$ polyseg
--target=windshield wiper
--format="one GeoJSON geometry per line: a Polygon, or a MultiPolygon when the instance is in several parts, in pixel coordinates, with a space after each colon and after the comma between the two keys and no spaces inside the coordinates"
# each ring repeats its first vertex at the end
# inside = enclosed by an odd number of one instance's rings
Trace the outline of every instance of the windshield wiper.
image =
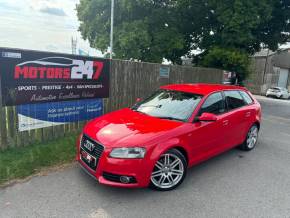
{"type": "MultiPolygon", "coordinates": [[[[138,108],[151,107],[157,108],[161,108],[163,106],[161,105],[135,105],[130,108],[133,110],[139,112],[141,111],[138,111],[138,108]]],[[[143,113],[145,112],[140,112],[142,113],[143,113]]]]}
{"type": "Polygon", "coordinates": [[[144,112],[140,111],[136,109],[131,108],[131,110],[135,111],[136,112],[137,112],[148,115],[149,114],[147,114],[144,112]]]}
{"type": "Polygon", "coordinates": [[[163,106],[161,105],[140,105],[139,107],[141,108],[146,107],[151,107],[160,108],[163,106]]]}
{"type": "Polygon", "coordinates": [[[162,119],[175,120],[184,122],[184,120],[182,119],[177,118],[168,116],[158,116],[160,117],[156,117],[162,119]]]}

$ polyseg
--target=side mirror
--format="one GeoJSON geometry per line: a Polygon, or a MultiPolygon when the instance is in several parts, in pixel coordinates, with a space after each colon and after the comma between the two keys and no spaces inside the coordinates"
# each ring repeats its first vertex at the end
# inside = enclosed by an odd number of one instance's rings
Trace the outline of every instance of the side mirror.
{"type": "Polygon", "coordinates": [[[217,116],[215,114],[209,113],[202,113],[200,117],[197,118],[197,121],[212,122],[217,121],[217,116]]]}

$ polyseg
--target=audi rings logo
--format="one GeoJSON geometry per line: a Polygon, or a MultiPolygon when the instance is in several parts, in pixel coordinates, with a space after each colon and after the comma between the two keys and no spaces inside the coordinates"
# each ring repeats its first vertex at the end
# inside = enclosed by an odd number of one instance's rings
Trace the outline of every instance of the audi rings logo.
{"type": "Polygon", "coordinates": [[[90,151],[93,151],[95,147],[95,145],[91,142],[87,140],[86,140],[83,145],[84,145],[84,147],[90,151]]]}

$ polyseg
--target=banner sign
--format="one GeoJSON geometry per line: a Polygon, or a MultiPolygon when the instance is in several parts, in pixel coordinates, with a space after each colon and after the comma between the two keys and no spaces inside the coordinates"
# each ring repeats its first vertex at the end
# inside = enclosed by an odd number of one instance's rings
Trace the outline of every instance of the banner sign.
{"type": "Polygon", "coordinates": [[[168,66],[160,66],[160,69],[159,74],[160,78],[169,78],[170,71],[170,67],[168,66]]]}
{"type": "Polygon", "coordinates": [[[73,100],[99,98],[107,98],[109,95],[109,84],[110,60],[91,57],[35,51],[12,49],[4,48],[0,48],[0,71],[3,100],[3,105],[10,106],[14,105],[27,104],[73,100]]]}
{"type": "Polygon", "coordinates": [[[33,104],[21,105],[17,106],[18,120],[18,125],[19,131],[23,131],[41,128],[47,127],[69,123],[78,121],[89,120],[102,115],[103,113],[103,103],[102,99],[89,99],[85,100],[71,101],[61,102],[47,103],[33,104]]]}

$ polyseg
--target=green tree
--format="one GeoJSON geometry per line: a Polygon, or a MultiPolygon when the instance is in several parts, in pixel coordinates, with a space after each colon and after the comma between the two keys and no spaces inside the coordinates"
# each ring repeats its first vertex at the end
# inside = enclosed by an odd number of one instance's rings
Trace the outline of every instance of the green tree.
{"type": "Polygon", "coordinates": [[[262,0],[209,0],[207,6],[206,10],[211,12],[208,16],[210,23],[208,30],[203,32],[203,36],[198,44],[199,47],[205,51],[201,56],[196,59],[198,64],[204,66],[220,68],[238,73],[238,78],[240,83],[246,77],[249,71],[249,67],[250,63],[249,56],[260,50],[264,46],[276,51],[278,44],[287,41],[288,37],[287,33],[289,30],[289,11],[288,6],[290,2],[288,1],[262,0]]]}
{"type": "MultiPolygon", "coordinates": [[[[215,53],[214,48],[219,48],[230,52],[235,49],[243,54],[251,55],[263,47],[267,47],[273,50],[277,49],[278,44],[286,42],[289,30],[290,6],[290,0],[115,0],[116,4],[115,11],[114,50],[115,58],[130,59],[136,59],[144,61],[156,62],[160,62],[165,58],[177,64],[181,63],[180,58],[185,55],[191,57],[191,51],[198,48],[205,52],[196,60],[205,58],[207,55],[215,53]]],[[[89,40],[91,46],[106,52],[109,45],[110,19],[110,0],[81,0],[77,7],[77,12],[80,23],[80,30],[83,37],[89,40]]],[[[201,61],[197,64],[208,63],[205,61],[201,61]]]]}
{"type": "Polygon", "coordinates": [[[238,75],[238,82],[240,82],[244,80],[249,72],[250,59],[247,53],[238,49],[231,48],[227,48],[213,47],[204,57],[202,60],[202,64],[203,66],[219,68],[220,69],[227,70],[232,72],[236,72],[238,75]]]}
{"type": "MultiPolygon", "coordinates": [[[[115,4],[114,45],[114,50],[115,58],[130,59],[132,58],[144,61],[159,62],[164,58],[171,60],[175,63],[180,63],[180,57],[189,49],[186,45],[184,35],[180,31],[178,27],[178,23],[181,19],[176,19],[176,1],[169,0],[165,1],[131,0],[117,0],[115,4]]],[[[77,11],[78,17],[81,23],[80,28],[83,37],[89,40],[91,46],[107,52],[109,44],[110,22],[110,5],[111,1],[105,0],[81,0],[77,7],[77,11]]]]}
{"type": "Polygon", "coordinates": [[[208,49],[212,46],[216,46],[242,49],[251,54],[253,54],[261,49],[261,46],[268,47],[273,50],[277,50],[278,44],[286,41],[288,37],[287,34],[282,34],[289,31],[289,9],[290,1],[264,0],[207,0],[205,11],[210,12],[204,15],[208,20],[208,25],[204,32],[202,29],[202,37],[198,38],[200,41],[197,45],[202,49],[208,49]]]}

